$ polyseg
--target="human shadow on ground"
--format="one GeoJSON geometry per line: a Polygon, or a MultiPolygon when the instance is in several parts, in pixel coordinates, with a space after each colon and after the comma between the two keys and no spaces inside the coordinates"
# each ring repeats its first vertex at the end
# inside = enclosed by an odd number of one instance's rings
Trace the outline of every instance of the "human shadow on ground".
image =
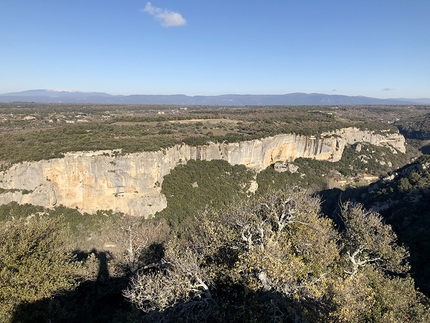
{"type": "MultiPolygon", "coordinates": [[[[16,308],[12,323],[68,323],[87,322],[92,323],[127,322],[131,323],[152,322],[197,322],[201,323],[232,322],[272,322],[278,320],[285,322],[296,322],[299,318],[296,309],[301,309],[307,312],[315,311],[317,312],[328,311],[310,300],[299,302],[295,299],[289,299],[278,293],[269,291],[248,291],[244,286],[230,282],[215,281],[216,287],[213,292],[214,297],[212,301],[205,300],[200,298],[186,299],[177,302],[163,311],[151,311],[145,314],[135,308],[123,298],[122,291],[127,288],[130,277],[111,278],[108,268],[110,253],[93,250],[88,253],[80,251],[75,252],[77,259],[82,260],[88,258],[91,253],[95,254],[99,261],[98,275],[96,281],[86,281],[80,284],[76,290],[31,303],[22,303],[16,308]]],[[[160,252],[159,246],[154,246],[154,252],[160,252]]]]}
{"type": "Polygon", "coordinates": [[[55,296],[31,303],[21,303],[15,310],[12,323],[35,323],[40,322],[61,323],[88,322],[90,323],[121,322],[121,315],[132,311],[130,304],[123,299],[122,292],[128,285],[129,277],[125,276],[121,277],[110,277],[108,266],[108,261],[111,256],[108,252],[99,252],[93,249],[91,252],[74,251],[77,260],[84,260],[91,254],[95,255],[99,261],[97,280],[93,281],[84,281],[73,291],[65,292],[55,296]]]}

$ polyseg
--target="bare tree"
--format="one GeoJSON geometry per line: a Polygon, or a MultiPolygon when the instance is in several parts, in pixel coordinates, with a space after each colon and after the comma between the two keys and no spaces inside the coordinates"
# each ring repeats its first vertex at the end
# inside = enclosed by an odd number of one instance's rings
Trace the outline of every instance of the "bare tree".
{"type": "Polygon", "coordinates": [[[320,200],[302,190],[291,189],[269,195],[257,201],[218,212],[204,212],[196,219],[198,231],[188,235],[186,240],[174,239],[165,244],[165,253],[160,266],[155,270],[139,270],[123,295],[145,313],[149,321],[173,322],[180,318],[189,321],[207,322],[233,320],[233,312],[242,312],[241,320],[252,315],[260,315],[257,320],[268,322],[357,322],[361,320],[383,322],[403,322],[409,319],[418,322],[428,322],[427,308],[418,292],[414,290],[412,278],[392,277],[393,272],[405,272],[404,258],[407,254],[405,249],[396,244],[396,237],[390,227],[384,224],[380,216],[366,211],[359,205],[345,204],[341,215],[345,225],[339,232],[331,220],[320,213],[320,200]],[[235,296],[225,297],[230,291],[235,291],[235,296]]]}
{"type": "Polygon", "coordinates": [[[204,255],[198,253],[191,248],[181,245],[176,239],[166,244],[165,255],[162,262],[162,268],[156,272],[139,271],[132,280],[130,286],[123,294],[130,301],[138,308],[147,313],[161,311],[174,310],[176,316],[191,316],[195,309],[203,307],[212,307],[217,305],[212,296],[210,288],[213,282],[209,274],[209,270],[202,265],[204,262],[204,255]]]}
{"type": "Polygon", "coordinates": [[[345,203],[342,208],[341,218],[344,224],[345,228],[342,234],[343,252],[348,260],[350,269],[345,269],[345,273],[349,274],[352,278],[360,268],[371,265],[377,268],[394,272],[407,272],[409,268],[405,263],[405,259],[409,256],[407,251],[404,247],[397,245],[397,236],[389,225],[384,224],[380,215],[374,212],[365,211],[363,206],[359,204],[345,203]]]}

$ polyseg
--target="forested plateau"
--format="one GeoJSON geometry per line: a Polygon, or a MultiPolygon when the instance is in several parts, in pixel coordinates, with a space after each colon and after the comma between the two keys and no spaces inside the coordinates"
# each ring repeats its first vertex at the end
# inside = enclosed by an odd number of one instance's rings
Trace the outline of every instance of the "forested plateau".
{"type": "Polygon", "coordinates": [[[29,103],[1,103],[0,108],[0,241],[0,322],[426,322],[430,321],[429,251],[430,213],[430,161],[426,153],[430,106],[253,107],[132,105],[72,105],[29,103]]]}

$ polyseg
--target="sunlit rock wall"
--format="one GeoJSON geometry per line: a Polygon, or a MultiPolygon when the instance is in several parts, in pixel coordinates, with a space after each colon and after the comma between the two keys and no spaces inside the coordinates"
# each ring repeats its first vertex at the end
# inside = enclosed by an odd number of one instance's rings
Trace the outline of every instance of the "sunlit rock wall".
{"type": "Polygon", "coordinates": [[[50,207],[61,204],[68,207],[77,208],[84,212],[94,213],[98,210],[111,210],[137,216],[146,217],[164,209],[167,205],[166,197],[161,194],[161,186],[164,177],[179,164],[184,164],[189,160],[209,160],[222,159],[234,165],[241,164],[258,172],[277,162],[293,161],[300,157],[334,161],[340,160],[346,144],[361,142],[387,146],[396,151],[405,152],[405,142],[403,136],[396,134],[377,134],[352,128],[347,128],[316,136],[306,136],[291,134],[284,134],[256,140],[233,143],[210,144],[203,146],[194,147],[183,144],[158,151],[119,155],[111,151],[83,152],[69,152],[62,158],[16,164],[6,171],[0,174],[0,188],[11,190],[0,195],[0,205],[13,201],[50,207]]]}

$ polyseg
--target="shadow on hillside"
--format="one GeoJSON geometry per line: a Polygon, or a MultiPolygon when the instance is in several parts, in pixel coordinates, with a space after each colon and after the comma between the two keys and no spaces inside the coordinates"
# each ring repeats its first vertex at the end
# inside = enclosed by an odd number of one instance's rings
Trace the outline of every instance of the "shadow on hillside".
{"type": "Polygon", "coordinates": [[[423,154],[430,154],[430,145],[428,145],[421,147],[420,150],[423,154]]]}
{"type": "Polygon", "coordinates": [[[328,314],[328,310],[311,301],[298,302],[294,299],[289,299],[275,292],[254,292],[247,290],[241,285],[236,285],[231,282],[215,282],[216,287],[213,291],[214,301],[203,300],[199,298],[179,302],[163,311],[152,311],[146,314],[136,309],[123,298],[122,292],[127,286],[129,281],[128,277],[113,278],[109,274],[108,267],[109,253],[93,251],[89,253],[75,252],[78,258],[85,259],[92,253],[96,254],[100,262],[97,280],[82,283],[75,291],[67,292],[49,299],[45,299],[31,303],[23,303],[16,308],[12,322],[17,323],[76,323],[102,323],[127,322],[131,323],[154,322],[202,322],[214,323],[229,322],[272,322],[276,321],[289,322],[296,322],[300,320],[295,310],[300,309],[308,313],[314,313],[321,318],[328,314]]]}
{"type": "Polygon", "coordinates": [[[93,250],[88,253],[80,251],[75,251],[78,260],[86,259],[91,253],[95,254],[99,261],[99,267],[96,281],[86,281],[80,284],[76,290],[63,293],[48,299],[45,299],[31,303],[21,303],[15,310],[12,323],[48,322],[52,323],[87,322],[93,323],[112,322],[122,322],[118,316],[131,311],[131,305],[124,300],[121,292],[128,286],[128,277],[110,277],[108,266],[108,261],[111,256],[108,252],[99,252],[93,250]]]}
{"type": "Polygon", "coordinates": [[[369,193],[368,187],[362,187],[360,188],[350,188],[345,190],[335,189],[324,190],[320,192],[322,203],[322,212],[334,220],[337,225],[341,226],[342,224],[339,216],[341,203],[348,201],[353,201],[361,203],[366,209],[370,209],[374,205],[384,205],[386,208],[378,212],[383,218],[386,223],[391,225],[397,236],[399,244],[403,244],[408,248],[410,255],[409,260],[411,267],[410,272],[415,281],[417,288],[427,296],[430,297],[430,283],[428,279],[430,276],[430,264],[427,259],[430,259],[430,188],[420,190],[414,189],[385,194],[379,192],[369,193]]]}

